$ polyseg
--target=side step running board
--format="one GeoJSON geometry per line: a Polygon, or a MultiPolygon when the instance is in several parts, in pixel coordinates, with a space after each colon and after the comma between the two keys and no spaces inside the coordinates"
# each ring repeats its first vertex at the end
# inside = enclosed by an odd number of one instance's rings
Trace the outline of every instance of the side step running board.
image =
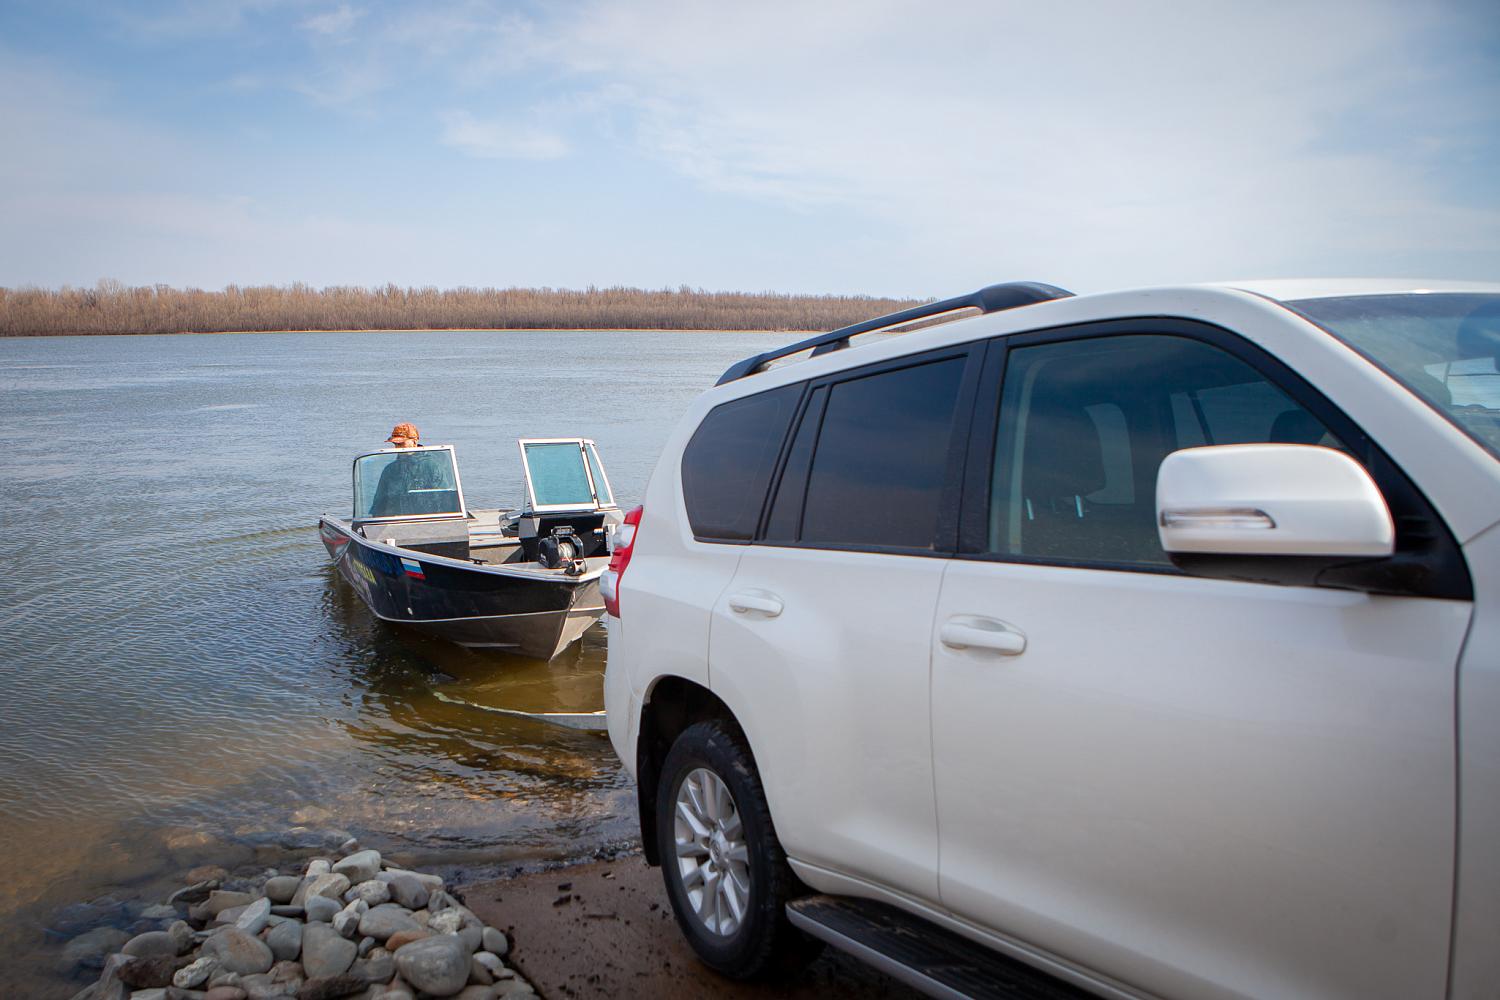
{"type": "Polygon", "coordinates": [[[786,906],[791,924],[930,996],[958,1000],[1081,1000],[1091,995],[1020,962],[994,952],[949,931],[890,906],[868,900],[822,895],[797,899],[786,906]]]}

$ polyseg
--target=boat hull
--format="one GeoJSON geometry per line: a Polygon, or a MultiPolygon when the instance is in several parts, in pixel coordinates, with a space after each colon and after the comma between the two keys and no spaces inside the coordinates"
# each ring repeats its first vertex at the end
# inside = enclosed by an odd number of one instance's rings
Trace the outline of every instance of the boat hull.
{"type": "Polygon", "coordinates": [[[604,614],[596,572],[570,578],[556,571],[531,571],[482,566],[371,542],[340,521],[325,517],[319,524],[320,537],[341,574],[376,616],[386,621],[410,626],[469,648],[492,650],[549,660],[578,638],[604,614]]]}

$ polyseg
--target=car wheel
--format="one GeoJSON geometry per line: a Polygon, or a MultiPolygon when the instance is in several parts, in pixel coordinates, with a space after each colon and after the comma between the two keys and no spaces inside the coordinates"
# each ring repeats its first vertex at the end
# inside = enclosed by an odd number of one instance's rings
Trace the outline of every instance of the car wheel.
{"type": "Polygon", "coordinates": [[[787,973],[803,967],[822,946],[793,928],[785,917],[785,902],[806,890],[791,871],[774,831],[763,790],[744,738],[730,725],[719,720],[692,724],[678,736],[663,763],[657,801],[657,844],[668,894],[679,926],[701,961],[728,977],[746,979],[787,973]]]}

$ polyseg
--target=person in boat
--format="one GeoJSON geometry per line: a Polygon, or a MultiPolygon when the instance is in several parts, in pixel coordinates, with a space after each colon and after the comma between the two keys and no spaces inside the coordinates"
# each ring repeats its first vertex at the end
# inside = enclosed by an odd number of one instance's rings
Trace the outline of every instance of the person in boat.
{"type": "MultiPolygon", "coordinates": [[[[427,453],[414,452],[399,456],[381,472],[371,510],[373,515],[383,517],[427,514],[441,512],[444,504],[450,500],[455,484],[448,481],[443,464],[427,460],[427,453]]],[[[419,445],[419,429],[411,423],[398,423],[386,440],[397,449],[414,449],[419,445]]]]}

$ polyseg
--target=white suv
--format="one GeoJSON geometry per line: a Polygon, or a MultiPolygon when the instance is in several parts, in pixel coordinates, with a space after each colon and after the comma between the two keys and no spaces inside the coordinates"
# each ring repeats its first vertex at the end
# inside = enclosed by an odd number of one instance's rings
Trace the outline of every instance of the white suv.
{"type": "Polygon", "coordinates": [[[852,949],[929,991],[979,995],[1020,962],[1106,996],[1496,998],[1500,979],[1500,285],[1270,281],[1077,296],[1040,284],[1003,285],[849,328],[739,363],[693,405],[670,440],[602,582],[609,610],[608,725],[615,750],[637,779],[645,854],[662,868],[680,926],[704,961],[733,977],[755,976],[806,957],[806,933],[852,949]],[[925,319],[926,327],[849,346],[851,337],[925,319]]]}

